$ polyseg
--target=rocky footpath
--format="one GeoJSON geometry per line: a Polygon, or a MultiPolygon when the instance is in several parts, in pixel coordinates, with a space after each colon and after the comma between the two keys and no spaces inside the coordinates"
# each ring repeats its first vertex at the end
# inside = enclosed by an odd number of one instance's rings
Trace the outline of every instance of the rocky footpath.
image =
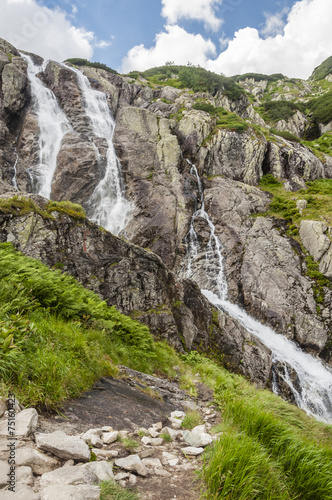
{"type": "MultiPolygon", "coordinates": [[[[136,415],[131,411],[131,427],[126,429],[123,425],[117,428],[107,425],[93,427],[94,415],[90,415],[89,427],[83,426],[80,432],[63,432],[63,422],[57,420],[49,421],[51,417],[39,416],[34,408],[24,409],[13,396],[7,400],[0,400],[0,495],[3,500],[14,498],[33,500],[73,499],[77,500],[100,499],[101,483],[107,481],[136,492],[146,500],[199,499],[199,484],[193,473],[202,466],[201,456],[207,446],[211,445],[219,436],[211,433],[210,428],[220,419],[214,405],[212,396],[208,394],[209,403],[200,398],[194,403],[175,383],[164,381],[163,387],[157,387],[159,378],[150,377],[149,384],[160,394],[177,394],[178,409],[167,414],[162,410],[162,420],[154,423],[152,414],[145,429],[135,423],[136,415]],[[183,406],[195,409],[194,417],[202,422],[189,430],[183,430],[182,423],[186,415],[183,406]]],[[[123,367],[123,371],[136,378],[135,386],[139,388],[138,376],[146,381],[148,376],[123,367]]],[[[117,401],[105,408],[111,415],[117,410],[117,401]]],[[[149,400],[146,411],[154,400],[146,396],[149,400]]],[[[197,386],[204,386],[196,380],[197,386]]],[[[130,376],[126,383],[133,380],[130,376]]]]}

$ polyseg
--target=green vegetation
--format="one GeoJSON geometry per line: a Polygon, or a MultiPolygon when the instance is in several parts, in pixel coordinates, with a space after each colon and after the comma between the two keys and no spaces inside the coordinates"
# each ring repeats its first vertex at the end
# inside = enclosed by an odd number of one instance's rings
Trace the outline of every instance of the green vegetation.
{"type": "Polygon", "coordinates": [[[300,142],[300,139],[296,136],[288,131],[279,131],[275,129],[270,129],[270,133],[276,135],[277,135],[287,140],[291,141],[300,142]]]}
{"type": "Polygon", "coordinates": [[[269,100],[264,102],[258,110],[265,121],[274,123],[280,120],[287,120],[293,116],[297,110],[303,111],[303,105],[296,103],[282,100],[274,101],[269,100]]]}
{"type": "Polygon", "coordinates": [[[85,59],[79,58],[71,58],[64,61],[70,63],[75,66],[87,66],[99,69],[102,69],[110,73],[117,74],[119,74],[114,70],[106,65],[102,63],[96,62],[91,62],[85,59]]]}
{"type": "Polygon", "coordinates": [[[315,68],[311,77],[311,79],[313,79],[317,81],[322,80],[327,76],[332,73],[332,56],[330,56],[317,67],[315,68]]]}
{"type": "Polygon", "coordinates": [[[116,375],[115,364],[122,363],[142,371],[173,374],[172,367],[178,363],[173,350],[163,343],[154,341],[147,327],[120,313],[114,307],[110,307],[92,292],[83,288],[73,277],[63,274],[58,270],[51,270],[38,261],[24,256],[18,252],[9,244],[0,244],[0,278],[1,282],[0,295],[0,375],[6,387],[6,391],[13,390],[24,404],[36,405],[37,407],[58,408],[65,399],[75,397],[88,388],[103,375],[116,375]]]}
{"type": "Polygon", "coordinates": [[[215,399],[222,412],[222,423],[213,430],[222,433],[219,440],[206,452],[205,463],[202,474],[207,487],[206,498],[237,500],[276,499],[274,500],[332,498],[331,462],[332,454],[332,428],[307,417],[303,412],[267,391],[260,390],[251,385],[242,377],[232,374],[205,358],[195,354],[189,361],[195,372],[198,372],[203,382],[215,390],[215,399]]]}
{"type": "Polygon", "coordinates": [[[325,124],[329,123],[332,119],[332,91],[330,91],[317,98],[310,100],[306,105],[312,115],[312,119],[320,123],[325,124]]]}
{"type": "MultiPolygon", "coordinates": [[[[121,314],[113,307],[109,307],[92,292],[85,289],[71,277],[49,269],[39,262],[15,251],[11,244],[0,244],[0,277],[2,285],[0,291],[0,391],[2,395],[14,390],[22,404],[58,408],[65,398],[76,397],[103,375],[116,375],[116,364],[120,363],[145,372],[174,377],[178,373],[183,384],[189,384],[197,374],[203,382],[214,390],[215,400],[222,413],[222,424],[214,430],[222,432],[220,439],[207,450],[202,476],[207,486],[207,498],[225,499],[311,499],[332,498],[331,462],[332,454],[332,429],[304,415],[300,409],[287,403],[272,393],[258,389],[242,377],[232,374],[217,364],[195,352],[180,356],[169,345],[154,341],[147,327],[121,314]]],[[[103,482],[101,499],[137,500],[136,494],[120,488],[112,482],[103,482]]],[[[311,183],[312,196],[323,196],[321,192],[330,193],[331,186],[325,179],[323,184],[311,183]]],[[[196,415],[189,412],[183,425],[191,428],[200,423],[196,415]]],[[[266,176],[262,183],[270,189],[281,189],[280,182],[266,176]]],[[[122,437],[123,444],[133,452],[138,442],[122,437]]]]}
{"type": "Polygon", "coordinates": [[[268,75],[256,73],[245,73],[247,74],[240,75],[236,75],[232,77],[234,80],[238,82],[243,81],[246,79],[252,79],[255,81],[262,81],[275,82],[277,81],[286,79],[286,77],[282,74],[276,74],[268,75]]]}
{"type": "Polygon", "coordinates": [[[307,185],[308,189],[303,189],[296,193],[285,191],[283,183],[269,174],[262,177],[260,184],[261,189],[270,192],[273,196],[269,210],[266,215],[283,218],[291,221],[298,228],[302,219],[317,220],[324,219],[327,224],[332,224],[332,179],[318,179],[314,181],[307,181],[307,185]],[[302,215],[296,210],[296,198],[307,200],[307,206],[302,215]]]}
{"type": "Polygon", "coordinates": [[[119,436],[118,439],[118,441],[120,441],[126,449],[127,451],[131,453],[135,453],[140,444],[137,441],[130,438],[126,436],[122,437],[123,436],[119,436]]]}
{"type": "Polygon", "coordinates": [[[34,203],[32,199],[19,196],[14,196],[14,197],[0,200],[0,212],[11,214],[15,216],[22,216],[31,213],[36,213],[47,219],[54,219],[52,212],[56,211],[65,213],[76,219],[82,220],[86,218],[86,214],[85,211],[81,205],[73,203],[69,201],[63,201],[59,202],[53,201],[49,201],[43,209],[34,203]]]}
{"type": "Polygon", "coordinates": [[[324,156],[320,153],[323,153],[332,156],[332,132],[327,132],[317,139],[316,139],[312,141],[302,141],[302,143],[308,147],[324,161],[324,156]]]}
{"type": "Polygon", "coordinates": [[[161,67],[153,68],[143,72],[133,71],[126,76],[136,79],[141,76],[147,80],[150,84],[157,85],[169,85],[180,89],[189,88],[196,92],[209,92],[213,95],[220,91],[232,100],[238,100],[244,93],[243,89],[232,79],[206,70],[200,67],[196,67],[191,65],[185,66],[178,66],[170,64],[161,67]]]}
{"type": "MultiPolygon", "coordinates": [[[[307,201],[307,206],[302,215],[296,208],[296,200],[294,200],[294,192],[288,192],[284,190],[283,183],[269,174],[262,177],[260,184],[261,189],[270,192],[273,196],[268,212],[265,215],[286,219],[289,223],[288,230],[288,234],[296,239],[301,244],[299,237],[299,229],[301,220],[307,219],[312,220],[321,220],[323,218],[328,224],[332,224],[332,179],[320,179],[313,181],[307,183],[308,189],[299,191],[299,199],[303,199],[307,201]]],[[[312,279],[315,283],[312,288],[314,297],[318,306],[324,303],[325,294],[324,287],[332,287],[331,281],[319,272],[319,266],[309,254],[306,259],[307,276],[312,279]]]]}
{"type": "Polygon", "coordinates": [[[188,411],[182,423],[182,428],[190,430],[197,426],[202,424],[203,420],[200,414],[196,411],[188,411]]]}
{"type": "Polygon", "coordinates": [[[160,436],[164,441],[166,443],[172,442],[172,438],[168,432],[163,432],[165,433],[161,433],[160,436]]]}
{"type": "Polygon", "coordinates": [[[125,489],[120,486],[113,480],[103,481],[101,485],[101,493],[100,500],[140,500],[140,496],[136,493],[128,489],[125,489]]]}

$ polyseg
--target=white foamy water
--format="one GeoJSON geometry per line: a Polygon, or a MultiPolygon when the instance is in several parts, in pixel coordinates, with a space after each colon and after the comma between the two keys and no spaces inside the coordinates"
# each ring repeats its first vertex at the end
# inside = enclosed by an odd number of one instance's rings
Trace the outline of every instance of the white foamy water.
{"type": "Polygon", "coordinates": [[[71,126],[65,114],[61,109],[52,91],[45,86],[37,76],[44,68],[35,64],[28,55],[22,53],[21,56],[28,64],[28,75],[31,86],[31,92],[33,100],[33,109],[37,116],[39,128],[39,163],[32,166],[29,170],[33,192],[50,199],[53,178],[57,164],[57,157],[60,150],[63,138],[65,134],[71,131],[71,126]]]}
{"type": "Polygon", "coordinates": [[[88,78],[75,68],[69,68],[76,74],[78,83],[82,94],[82,103],[86,114],[90,121],[92,130],[95,136],[106,140],[108,148],[106,158],[106,168],[104,176],[96,187],[87,204],[87,213],[89,218],[114,234],[117,235],[125,228],[132,216],[132,204],[125,197],[125,192],[120,163],[116,155],[113,144],[113,136],[115,124],[110,112],[105,94],[96,90],[92,89],[88,78]]]}
{"type": "MultiPolygon", "coordinates": [[[[207,262],[212,258],[219,261],[215,272],[218,285],[213,287],[217,294],[210,290],[202,289],[202,292],[212,304],[224,311],[237,321],[249,332],[257,338],[271,350],[274,369],[289,387],[294,397],[296,404],[310,415],[327,423],[332,423],[332,372],[322,364],[320,360],[301,350],[295,343],[249,316],[243,309],[227,300],[227,285],[223,269],[222,245],[215,233],[215,227],[204,207],[204,195],[201,182],[196,167],[189,162],[191,166],[191,173],[196,176],[199,189],[201,208],[193,214],[191,225],[187,237],[187,248],[188,256],[187,277],[195,279],[195,274],[193,269],[195,265],[195,260],[199,253],[205,251],[207,262]],[[200,249],[199,240],[194,228],[194,222],[198,216],[205,219],[210,229],[210,239],[206,249],[200,249]],[[294,386],[291,373],[296,374],[297,382],[294,386]]],[[[274,376],[273,387],[274,392],[278,393],[279,389],[274,376]]]]}

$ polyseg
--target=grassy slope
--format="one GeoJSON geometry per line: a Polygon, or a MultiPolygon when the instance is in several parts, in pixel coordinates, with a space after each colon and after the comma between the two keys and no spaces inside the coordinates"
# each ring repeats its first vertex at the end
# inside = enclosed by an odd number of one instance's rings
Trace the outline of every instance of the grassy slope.
{"type": "MultiPolygon", "coordinates": [[[[109,307],[92,292],[86,290],[71,277],[49,269],[39,262],[16,252],[10,244],[0,244],[1,291],[0,296],[0,361],[1,391],[4,396],[8,390],[13,390],[24,404],[36,405],[57,408],[66,398],[78,396],[80,392],[88,388],[102,375],[116,375],[116,364],[121,363],[146,372],[174,376],[172,366],[180,366],[182,384],[194,394],[195,387],[191,381],[198,372],[203,381],[213,389],[223,417],[220,440],[205,453],[206,460],[202,475],[207,487],[207,498],[234,499],[332,499],[332,431],[330,427],[317,422],[268,391],[258,390],[241,377],[231,374],[213,362],[195,353],[180,356],[166,344],[154,341],[146,327],[121,314],[114,307],[109,307]]],[[[104,484],[103,499],[112,498],[112,486],[104,484]]]]}

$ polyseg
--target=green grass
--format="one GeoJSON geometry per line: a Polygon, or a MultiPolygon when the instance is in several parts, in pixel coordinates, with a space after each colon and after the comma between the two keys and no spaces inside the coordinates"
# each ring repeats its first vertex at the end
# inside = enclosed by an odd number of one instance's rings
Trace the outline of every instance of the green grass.
{"type": "Polygon", "coordinates": [[[85,289],[73,278],[56,270],[51,270],[35,259],[29,258],[16,251],[10,244],[0,244],[0,376],[6,391],[13,390],[23,404],[56,409],[68,398],[77,396],[83,391],[89,388],[103,375],[116,375],[115,365],[120,363],[148,373],[160,373],[174,375],[172,367],[178,364],[178,359],[173,350],[164,343],[154,341],[147,327],[122,314],[113,307],[110,307],[91,291],[85,289]]]}
{"type": "Polygon", "coordinates": [[[135,492],[131,491],[132,490],[122,488],[121,486],[110,480],[111,481],[103,481],[101,484],[101,491],[100,500],[140,500],[140,496],[135,492]]]}
{"type": "MultiPolygon", "coordinates": [[[[332,156],[332,132],[327,132],[317,139],[310,141],[302,141],[303,145],[304,144],[315,152],[323,153],[332,156]]],[[[320,154],[320,158],[323,162],[324,161],[324,157],[320,154]]]]}
{"type": "Polygon", "coordinates": [[[297,110],[303,111],[304,109],[303,105],[287,101],[280,100],[274,101],[266,100],[261,106],[258,110],[262,117],[265,121],[275,123],[280,120],[287,120],[293,116],[297,110]]]}
{"type": "Polygon", "coordinates": [[[200,414],[196,411],[188,411],[185,416],[185,417],[182,422],[182,428],[190,430],[197,426],[201,425],[203,422],[203,420],[200,414]]]}
{"type": "Polygon", "coordinates": [[[195,371],[199,373],[203,382],[215,390],[215,399],[222,413],[222,424],[213,430],[222,432],[220,438],[206,454],[202,475],[207,486],[206,498],[211,499],[243,500],[252,499],[273,499],[284,500],[288,499],[315,500],[332,498],[332,427],[315,421],[298,408],[289,404],[268,391],[259,390],[239,376],[231,374],[214,363],[203,358],[202,363],[197,355],[195,360],[190,361],[195,371]]]}
{"type": "Polygon", "coordinates": [[[322,62],[319,66],[315,68],[311,77],[315,80],[321,80],[325,78],[327,76],[332,73],[332,56],[322,62]]]}
{"type": "Polygon", "coordinates": [[[318,179],[314,181],[306,181],[308,189],[297,192],[289,192],[285,190],[281,181],[273,178],[269,173],[261,179],[260,184],[261,189],[270,192],[273,196],[269,209],[266,215],[282,218],[292,221],[292,224],[299,228],[301,220],[323,220],[328,224],[332,224],[332,179],[318,179]],[[293,198],[304,199],[307,201],[307,207],[301,215],[296,208],[296,200],[293,198]]]}
{"type": "Polygon", "coordinates": [[[131,453],[135,453],[141,444],[137,442],[137,441],[128,437],[123,437],[119,436],[118,439],[118,441],[120,441],[126,449],[127,451],[131,453]]]}
{"type": "Polygon", "coordinates": [[[114,70],[106,65],[102,63],[96,62],[91,62],[86,59],[78,58],[71,58],[64,61],[70,63],[76,66],[87,66],[95,68],[102,69],[110,73],[117,74],[118,74],[116,70],[114,70]]]}

